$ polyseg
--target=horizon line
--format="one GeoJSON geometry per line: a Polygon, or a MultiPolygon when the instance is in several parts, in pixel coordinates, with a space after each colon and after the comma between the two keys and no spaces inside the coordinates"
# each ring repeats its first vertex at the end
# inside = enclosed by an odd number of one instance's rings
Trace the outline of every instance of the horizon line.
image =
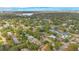
{"type": "Polygon", "coordinates": [[[79,11],[79,7],[0,7],[0,11],[79,11]]]}

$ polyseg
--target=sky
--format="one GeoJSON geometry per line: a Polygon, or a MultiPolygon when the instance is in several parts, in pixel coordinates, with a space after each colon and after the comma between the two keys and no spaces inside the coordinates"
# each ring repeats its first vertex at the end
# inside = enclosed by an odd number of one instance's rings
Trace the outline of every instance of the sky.
{"type": "Polygon", "coordinates": [[[67,7],[79,7],[79,0],[0,0],[0,7],[48,7],[46,6],[51,7],[57,7],[55,6],[59,7],[57,6],[61,7],[60,6],[64,7],[62,6],[67,7]]]}
{"type": "Polygon", "coordinates": [[[17,11],[15,10],[22,10],[20,11],[25,10],[25,11],[28,10],[26,11],[31,10],[48,10],[49,9],[49,12],[51,10],[58,10],[56,11],[61,10],[79,10],[79,0],[0,0],[0,7],[58,7],[56,8],[50,8],[46,9],[48,8],[33,8],[35,9],[31,8],[22,9],[18,9],[14,8],[16,9],[11,8],[9,9],[10,8],[6,9],[5,8],[3,9],[0,8],[0,11],[5,10],[3,11],[7,10],[8,11],[13,10],[17,11]],[[57,8],[59,7],[69,7],[69,8],[57,8]],[[78,7],[76,8],[74,8],[74,7],[78,7]],[[70,7],[73,7],[73,8],[72,8],[70,7]]]}

